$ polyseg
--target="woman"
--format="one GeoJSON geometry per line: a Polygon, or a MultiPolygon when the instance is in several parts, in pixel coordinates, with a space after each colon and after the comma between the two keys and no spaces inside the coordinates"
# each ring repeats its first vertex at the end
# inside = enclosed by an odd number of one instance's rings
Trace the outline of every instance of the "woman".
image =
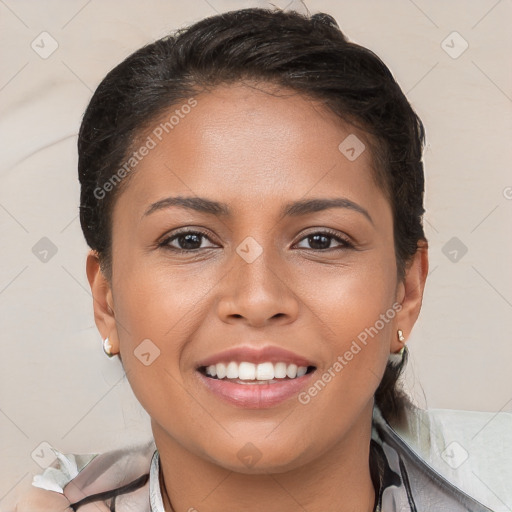
{"type": "Polygon", "coordinates": [[[201,511],[484,511],[489,510],[436,473],[407,446],[397,432],[410,430],[418,413],[398,388],[398,378],[407,360],[406,342],[419,315],[428,267],[427,243],[422,226],[424,184],[422,159],[424,128],[386,66],[373,52],[347,41],[332,17],[322,13],[309,17],[292,12],[246,9],[212,17],[138,50],[110,72],[97,89],[85,113],[79,136],[80,220],[89,247],[87,274],[93,295],[95,320],[108,356],[119,355],[134,394],[151,417],[154,444],[85,458],[58,454],[60,463],[33,482],[37,488],[17,510],[99,510],[168,512],[201,511]]]}

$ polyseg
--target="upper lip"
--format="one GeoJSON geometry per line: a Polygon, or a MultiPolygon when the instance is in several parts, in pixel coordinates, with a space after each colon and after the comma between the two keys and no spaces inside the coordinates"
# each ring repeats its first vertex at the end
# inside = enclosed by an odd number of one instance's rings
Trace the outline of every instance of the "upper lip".
{"type": "Polygon", "coordinates": [[[219,363],[225,363],[233,361],[238,362],[250,362],[256,364],[267,362],[277,363],[278,362],[284,362],[288,364],[295,364],[298,366],[315,366],[313,362],[302,356],[280,347],[269,345],[261,348],[257,348],[249,346],[238,346],[215,354],[199,362],[197,368],[205,367],[219,363]]]}

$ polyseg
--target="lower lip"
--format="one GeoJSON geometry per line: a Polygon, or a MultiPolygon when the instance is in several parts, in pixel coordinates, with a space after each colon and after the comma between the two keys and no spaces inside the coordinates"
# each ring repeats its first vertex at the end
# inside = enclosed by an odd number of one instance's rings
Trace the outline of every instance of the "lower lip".
{"type": "Polygon", "coordinates": [[[236,406],[245,408],[260,409],[275,406],[292,397],[297,396],[301,389],[305,387],[315,372],[314,371],[294,379],[285,379],[281,382],[277,382],[272,384],[241,384],[224,380],[214,379],[207,377],[200,372],[197,372],[201,380],[209,390],[227,402],[236,406]]]}

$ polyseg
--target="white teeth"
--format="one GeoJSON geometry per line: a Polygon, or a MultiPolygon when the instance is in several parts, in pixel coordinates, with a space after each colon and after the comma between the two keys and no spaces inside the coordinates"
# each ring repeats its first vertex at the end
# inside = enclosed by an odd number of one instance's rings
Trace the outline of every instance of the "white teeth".
{"type": "Polygon", "coordinates": [[[272,381],[275,379],[283,379],[287,377],[292,379],[304,376],[307,372],[307,367],[303,366],[299,367],[294,364],[287,364],[283,362],[274,363],[268,362],[257,364],[246,362],[239,363],[232,361],[226,364],[220,363],[206,367],[206,374],[219,379],[237,379],[251,381],[255,380],[262,381],[272,381]]]}
{"type": "Polygon", "coordinates": [[[295,378],[297,374],[297,369],[298,369],[297,365],[293,364],[291,364],[287,366],[287,368],[286,373],[289,378],[295,378]]]}
{"type": "Polygon", "coordinates": [[[219,363],[214,366],[216,366],[216,370],[217,378],[220,379],[224,378],[226,375],[226,367],[224,364],[220,363],[219,363]]]}
{"type": "Polygon", "coordinates": [[[283,363],[279,362],[274,365],[274,377],[277,378],[285,378],[286,376],[286,363],[283,363]]]}
{"type": "Polygon", "coordinates": [[[231,362],[227,365],[226,376],[227,378],[231,379],[238,378],[238,364],[235,362],[231,362]]]}
{"type": "Polygon", "coordinates": [[[238,378],[242,380],[254,380],[256,377],[256,365],[252,363],[246,362],[241,362],[238,368],[238,378]]]}
{"type": "Polygon", "coordinates": [[[297,372],[297,377],[300,377],[306,374],[307,370],[307,367],[298,367],[297,372]]]}
{"type": "Polygon", "coordinates": [[[262,363],[257,365],[256,370],[256,380],[270,380],[274,379],[274,367],[272,363],[268,362],[264,363],[262,363]]]}

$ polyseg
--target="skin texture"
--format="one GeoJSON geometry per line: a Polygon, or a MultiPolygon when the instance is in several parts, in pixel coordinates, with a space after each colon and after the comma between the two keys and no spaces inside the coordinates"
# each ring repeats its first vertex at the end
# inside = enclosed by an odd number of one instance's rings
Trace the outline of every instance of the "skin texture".
{"type": "MultiPolygon", "coordinates": [[[[350,133],[365,141],[365,135],[342,123],[318,104],[294,93],[269,94],[269,88],[235,84],[194,96],[198,104],[141,162],[117,200],[113,212],[113,272],[110,284],[100,271],[96,252],[90,251],[86,269],[94,298],[95,321],[103,338],[110,337],[113,353],[119,353],[134,393],[150,415],[166,489],[175,511],[285,511],[371,511],[375,502],[368,463],[373,395],[382,377],[389,354],[400,350],[396,332],[400,327],[407,339],[419,313],[428,266],[426,245],[421,247],[408,267],[405,281],[397,282],[391,206],[374,181],[369,149],[351,162],[337,148],[350,133]],[[249,410],[224,403],[201,384],[196,368],[199,361],[220,351],[242,345],[257,347],[276,345],[315,361],[317,379],[345,353],[360,333],[371,326],[397,302],[402,308],[306,406],[294,397],[273,407],[249,410]],[[213,215],[174,206],[143,215],[150,205],[169,196],[202,197],[224,203],[232,210],[231,216],[213,215]],[[350,208],[332,208],[299,216],[281,217],[281,209],[290,202],[314,198],[347,198],[366,210],[371,218],[350,208]],[[168,248],[187,248],[186,240],[176,238],[160,248],[158,243],[175,234],[179,227],[207,234],[192,240],[199,249],[180,254],[168,248]],[[147,338],[160,350],[160,355],[145,367],[133,352],[147,338]],[[256,240],[263,253],[249,264],[235,250],[249,236],[256,240]],[[250,442],[262,457],[250,468],[236,455],[250,442]],[[307,236],[332,230],[315,245],[307,236]],[[351,242],[353,248],[335,239],[336,235],[351,242]]],[[[172,510],[166,496],[166,511],[172,510]]]]}
{"type": "MultiPolygon", "coordinates": [[[[70,502],[63,494],[45,490],[30,485],[26,485],[20,494],[20,498],[16,503],[14,509],[8,508],[4,510],[14,510],[14,512],[73,512],[70,506],[70,502]]],[[[107,508],[98,503],[98,512],[108,512],[107,508]]]]}

